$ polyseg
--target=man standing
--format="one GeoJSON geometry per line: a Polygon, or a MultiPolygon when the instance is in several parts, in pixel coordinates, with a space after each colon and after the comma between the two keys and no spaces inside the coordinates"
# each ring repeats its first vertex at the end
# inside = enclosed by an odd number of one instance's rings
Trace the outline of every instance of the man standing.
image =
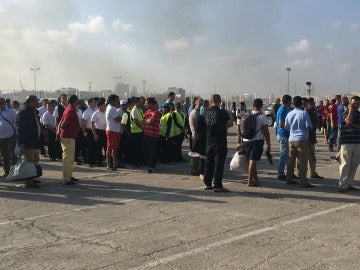
{"type": "MultiPolygon", "coordinates": [[[[20,154],[24,154],[27,160],[31,162],[38,163],[40,158],[40,151],[41,143],[40,139],[41,133],[40,118],[37,109],[36,110],[38,101],[36,96],[31,95],[26,98],[25,104],[25,108],[19,113],[17,121],[18,130],[19,134],[20,154]]],[[[38,180],[26,179],[25,182],[25,186],[31,188],[35,187],[39,187],[37,184],[38,180]]]]}
{"type": "Polygon", "coordinates": [[[339,95],[337,95],[334,102],[329,106],[329,116],[328,114],[329,122],[329,142],[328,140],[329,150],[332,151],[333,151],[333,147],[334,143],[336,144],[338,129],[338,121],[337,106],[340,105],[341,101],[341,96],[339,95]]]}
{"type": "Polygon", "coordinates": [[[338,134],[337,139],[338,137],[337,148],[338,153],[340,150],[340,134],[341,128],[343,121],[343,114],[347,109],[349,102],[349,100],[347,96],[343,96],[341,99],[341,104],[337,107],[338,123],[338,134]]]}
{"type": "Polygon", "coordinates": [[[167,98],[166,103],[170,103],[174,104],[176,95],[175,94],[175,93],[171,91],[168,95],[168,100],[167,98]]]}
{"type": "Polygon", "coordinates": [[[224,111],[220,109],[221,97],[217,94],[213,94],[210,99],[210,106],[211,106],[205,116],[205,118],[207,129],[206,152],[205,170],[204,179],[205,186],[204,190],[214,190],[214,192],[229,192],[229,190],[223,187],[222,182],[224,167],[227,151],[227,129],[233,125],[233,122],[229,115],[224,111]],[[212,186],[212,180],[214,177],[214,186],[212,186]]]}
{"type": "Polygon", "coordinates": [[[87,160],[89,167],[93,167],[96,163],[96,145],[91,127],[92,127],[91,120],[92,115],[95,113],[96,109],[96,100],[93,98],[89,98],[88,103],[89,107],[82,113],[82,118],[81,125],[82,131],[86,141],[86,154],[87,160]]]}
{"type": "Polygon", "coordinates": [[[307,168],[309,157],[309,145],[308,141],[309,137],[309,130],[313,127],[308,113],[302,110],[302,98],[299,96],[295,96],[293,99],[294,110],[288,113],[285,119],[285,128],[290,132],[289,141],[289,159],[287,169],[286,180],[288,184],[298,184],[293,179],[294,168],[296,163],[296,159],[298,159],[299,181],[302,187],[307,188],[313,186],[306,180],[307,172],[307,168]]]}
{"type": "Polygon", "coordinates": [[[237,109],[235,115],[236,117],[236,121],[238,129],[238,145],[241,145],[242,143],[242,139],[240,133],[240,122],[241,118],[247,114],[248,112],[246,108],[246,105],[244,101],[240,102],[240,108],[237,109]]]}
{"type": "MultiPolygon", "coordinates": [[[[190,112],[189,117],[190,138],[190,149],[192,148],[193,140],[195,139],[196,133],[195,128],[195,124],[200,116],[200,108],[202,105],[202,100],[198,97],[194,102],[194,109],[190,112]]],[[[200,168],[199,170],[200,162],[200,158],[198,157],[192,157],[191,162],[191,175],[199,176],[200,174],[200,168]]]]}
{"type": "Polygon", "coordinates": [[[134,107],[132,108],[131,115],[131,125],[130,123],[131,129],[131,148],[132,146],[131,155],[131,162],[136,166],[140,166],[143,161],[142,145],[143,141],[143,110],[141,109],[142,105],[142,103],[140,97],[136,97],[134,101],[134,107]]]}
{"type": "Polygon", "coordinates": [[[344,193],[350,190],[358,191],[358,188],[354,187],[354,179],[360,160],[360,114],[359,110],[360,104],[360,96],[353,96],[350,102],[348,111],[344,111],[342,126],[340,134],[340,165],[339,169],[340,173],[339,184],[339,192],[344,193]]]}
{"type": "Polygon", "coordinates": [[[14,150],[16,142],[16,138],[17,134],[15,126],[16,126],[16,113],[14,110],[7,108],[6,103],[4,98],[0,98],[0,149],[3,160],[3,165],[4,173],[0,177],[7,177],[9,173],[10,168],[10,164],[16,164],[16,157],[14,154],[14,150]]]}
{"type": "Polygon", "coordinates": [[[155,173],[156,169],[156,165],[158,160],[158,141],[160,136],[159,129],[161,115],[157,107],[157,101],[152,97],[147,99],[145,104],[148,109],[145,113],[143,121],[145,126],[144,131],[144,151],[148,162],[150,167],[149,168],[148,173],[155,173]]]}
{"type": "Polygon", "coordinates": [[[180,162],[187,161],[183,158],[182,153],[182,144],[184,139],[185,131],[185,120],[186,116],[185,115],[182,111],[180,102],[176,102],[175,106],[175,110],[172,114],[173,122],[173,136],[174,134],[173,143],[173,157],[175,162],[180,162]]]}
{"type": "Polygon", "coordinates": [[[106,154],[106,143],[107,145],[106,136],[106,118],[105,114],[106,108],[105,100],[104,98],[100,98],[97,102],[97,108],[98,108],[93,114],[91,117],[91,125],[92,123],[91,129],[94,137],[96,148],[96,162],[99,167],[103,167],[103,154],[102,156],[103,149],[105,154],[106,154]]]}
{"type": "Polygon", "coordinates": [[[47,131],[47,136],[48,154],[51,161],[56,161],[58,149],[60,148],[59,142],[57,141],[56,140],[56,130],[55,119],[53,115],[54,109],[56,105],[56,101],[55,100],[51,100],[47,105],[47,110],[42,117],[42,122],[47,131]]]}
{"type": "Polygon", "coordinates": [[[120,142],[120,130],[121,132],[120,126],[122,115],[117,109],[119,106],[119,97],[116,95],[110,95],[108,98],[106,111],[105,115],[106,121],[106,128],[107,146],[106,159],[107,165],[107,169],[113,171],[117,170],[118,161],[117,156],[117,152],[119,148],[120,142]]]}
{"type": "Polygon", "coordinates": [[[286,130],[285,125],[285,119],[290,110],[291,102],[291,96],[285,94],[282,98],[282,105],[279,109],[276,115],[276,124],[277,122],[276,128],[277,140],[279,144],[280,147],[279,152],[278,179],[281,180],[286,180],[285,169],[287,165],[289,157],[289,142],[288,144],[290,134],[288,130],[286,130]]]}
{"type": "Polygon", "coordinates": [[[62,149],[63,170],[63,174],[62,185],[73,185],[79,180],[73,177],[73,173],[75,150],[75,141],[78,135],[80,128],[80,124],[77,112],[78,101],[78,97],[76,95],[72,95],[69,99],[69,104],[66,108],[59,124],[57,133],[60,138],[62,149]]]}
{"type": "Polygon", "coordinates": [[[313,128],[309,131],[309,177],[312,178],[320,179],[324,179],[324,177],[319,175],[316,170],[316,162],[315,145],[317,142],[316,133],[316,129],[319,124],[318,121],[317,110],[316,110],[314,98],[310,97],[308,100],[308,106],[303,109],[307,112],[308,112],[313,128]]]}
{"type": "Polygon", "coordinates": [[[243,138],[243,147],[245,152],[249,159],[248,176],[248,187],[255,187],[260,186],[257,173],[257,161],[260,161],[263,152],[264,140],[265,139],[267,146],[267,152],[270,153],[271,149],[270,140],[270,136],[268,127],[269,121],[267,117],[262,113],[263,103],[262,99],[255,99],[253,102],[253,109],[251,114],[256,115],[256,132],[253,138],[249,139],[243,138]]]}

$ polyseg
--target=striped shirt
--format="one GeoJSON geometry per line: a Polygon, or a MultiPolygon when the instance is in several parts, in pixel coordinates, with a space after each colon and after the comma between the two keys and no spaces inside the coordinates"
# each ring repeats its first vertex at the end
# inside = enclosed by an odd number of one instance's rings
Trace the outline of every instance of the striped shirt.
{"type": "MultiPolygon", "coordinates": [[[[341,126],[340,139],[340,144],[360,144],[360,129],[358,128],[353,127],[345,123],[345,119],[348,115],[348,111],[347,111],[342,114],[343,121],[341,126]]],[[[353,117],[353,119],[352,123],[355,124],[360,125],[360,112],[356,111],[353,117]]]]}
{"type": "Polygon", "coordinates": [[[152,119],[151,122],[146,124],[144,131],[144,135],[146,136],[158,138],[160,135],[159,127],[161,115],[159,111],[155,109],[156,110],[150,110],[150,109],[146,111],[143,118],[145,120],[152,119]]]}

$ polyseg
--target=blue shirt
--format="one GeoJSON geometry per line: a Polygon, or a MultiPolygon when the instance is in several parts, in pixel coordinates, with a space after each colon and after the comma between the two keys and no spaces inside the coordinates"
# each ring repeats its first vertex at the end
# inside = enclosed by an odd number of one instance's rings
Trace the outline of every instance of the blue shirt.
{"type": "Polygon", "coordinates": [[[294,110],[288,113],[285,119],[285,124],[286,128],[290,133],[289,141],[299,141],[308,140],[309,136],[309,133],[308,128],[312,128],[312,125],[309,114],[301,109],[295,108],[294,110]]]}
{"type": "Polygon", "coordinates": [[[279,122],[281,121],[285,122],[285,119],[290,110],[287,108],[283,106],[282,106],[278,109],[277,113],[276,118],[277,127],[276,125],[277,135],[281,137],[289,138],[290,134],[290,132],[284,128],[282,127],[280,127],[279,122]]]}
{"type": "Polygon", "coordinates": [[[338,127],[340,127],[341,126],[343,121],[344,106],[345,105],[341,104],[337,107],[338,123],[338,127]]]}

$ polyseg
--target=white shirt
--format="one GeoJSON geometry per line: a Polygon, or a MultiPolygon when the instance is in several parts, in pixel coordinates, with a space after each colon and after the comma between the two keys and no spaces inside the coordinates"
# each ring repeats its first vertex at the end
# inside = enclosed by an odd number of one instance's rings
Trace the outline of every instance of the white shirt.
{"type": "Polygon", "coordinates": [[[6,108],[5,111],[1,111],[1,114],[5,117],[0,116],[0,138],[5,139],[5,138],[9,138],[14,135],[15,131],[14,132],[14,127],[16,130],[16,119],[17,115],[15,111],[12,109],[10,109],[6,108]],[[3,119],[5,118],[12,124],[11,126],[8,122],[3,119]]]}
{"type": "Polygon", "coordinates": [[[49,125],[50,127],[55,128],[56,126],[55,121],[55,117],[48,111],[46,111],[43,115],[41,119],[41,120],[44,126],[45,125],[49,125]]]}
{"type": "Polygon", "coordinates": [[[42,122],[42,118],[45,113],[46,111],[47,113],[47,108],[43,106],[39,108],[38,109],[40,120],[41,124],[42,122]]]}
{"type": "Polygon", "coordinates": [[[124,112],[124,114],[122,116],[121,124],[126,125],[127,125],[128,118],[128,114],[124,112]]]}
{"type": "Polygon", "coordinates": [[[101,130],[105,130],[106,128],[106,120],[105,113],[100,111],[101,110],[97,110],[92,114],[91,118],[91,122],[94,122],[95,124],[95,128],[101,130]]]}
{"type": "MultiPolygon", "coordinates": [[[[65,110],[66,107],[62,104],[59,105],[57,105],[54,110],[53,115],[56,119],[57,118],[59,117],[58,106],[63,106],[65,110]]],[[[59,120],[60,122],[60,119],[59,120]]]]}
{"type": "Polygon", "coordinates": [[[96,110],[89,107],[90,108],[88,108],[83,112],[82,117],[83,120],[86,121],[86,129],[91,129],[91,118],[93,114],[96,110]]]}
{"type": "Polygon", "coordinates": [[[189,115],[189,124],[192,135],[191,134],[192,138],[195,138],[195,122],[194,122],[197,116],[198,115],[200,114],[199,111],[198,111],[194,109],[194,110],[191,111],[189,115]]]}
{"type": "MultiPolygon", "coordinates": [[[[262,126],[267,125],[268,125],[269,121],[269,119],[263,114],[256,116],[256,130],[258,131],[255,136],[251,139],[245,139],[244,137],[243,141],[250,141],[261,140],[263,139],[262,126]]],[[[252,111],[251,114],[259,113],[258,112],[258,111],[252,111]]]]}
{"type": "MultiPolygon", "coordinates": [[[[79,109],[76,110],[76,111],[79,121],[80,126],[81,127],[82,118],[82,111],[79,109]]],[[[80,130],[82,129],[80,128],[80,130]]]]}
{"type": "Polygon", "coordinates": [[[236,112],[237,121],[237,125],[240,125],[240,121],[241,117],[247,114],[248,113],[247,110],[245,110],[237,109],[236,112]]]}
{"type": "MultiPolygon", "coordinates": [[[[117,108],[118,115],[122,117],[125,113],[126,114],[120,107],[118,110],[117,108]]],[[[120,126],[120,133],[123,134],[124,132],[123,126],[122,126],[121,122],[119,122],[120,126]]]]}
{"type": "Polygon", "coordinates": [[[109,104],[108,103],[106,110],[105,116],[106,120],[106,130],[108,130],[120,133],[120,122],[118,122],[114,119],[119,116],[119,112],[118,112],[116,107],[114,107],[109,104]]]}

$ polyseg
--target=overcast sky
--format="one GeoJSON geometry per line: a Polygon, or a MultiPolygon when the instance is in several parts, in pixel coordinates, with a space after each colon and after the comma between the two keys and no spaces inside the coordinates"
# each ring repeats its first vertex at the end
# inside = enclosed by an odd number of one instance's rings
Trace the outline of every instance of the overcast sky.
{"type": "Polygon", "coordinates": [[[0,89],[19,89],[21,81],[25,89],[34,89],[33,73],[30,68],[41,67],[37,74],[37,89],[54,90],[63,87],[73,87],[87,91],[89,81],[93,81],[93,90],[114,89],[114,76],[123,76],[118,81],[142,88],[142,80],[147,80],[146,88],[155,91],[160,91],[172,86],[185,88],[202,94],[215,91],[228,94],[264,92],[282,94],[286,93],[288,73],[284,70],[290,66],[290,94],[296,90],[304,95],[306,87],[305,82],[310,81],[315,85],[315,93],[334,93],[360,90],[360,1],[356,0],[202,0],[126,0],[0,0],[0,89]]]}

